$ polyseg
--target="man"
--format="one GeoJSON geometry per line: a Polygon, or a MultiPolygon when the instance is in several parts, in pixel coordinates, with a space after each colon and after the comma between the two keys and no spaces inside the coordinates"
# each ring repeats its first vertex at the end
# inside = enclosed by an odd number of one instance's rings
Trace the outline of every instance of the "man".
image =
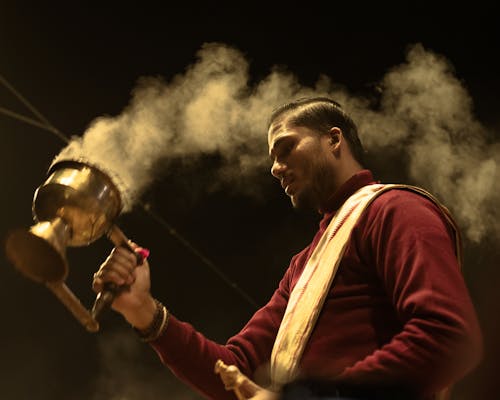
{"type": "Polygon", "coordinates": [[[98,293],[106,281],[131,286],[114,300],[113,306],[157,352],[163,362],[181,379],[209,398],[218,399],[234,399],[235,393],[245,398],[258,397],[309,398],[342,396],[352,398],[388,398],[395,393],[418,398],[430,398],[460,379],[478,363],[482,352],[481,335],[476,315],[460,270],[458,236],[453,222],[447,211],[429,194],[417,188],[377,185],[371,173],[363,167],[363,149],[354,123],[338,104],[330,99],[318,97],[298,100],[278,108],[271,117],[268,132],[269,153],[273,161],[271,172],[280,182],[295,208],[313,208],[324,216],[310,245],[292,258],[290,265],[269,302],[256,313],[241,331],[222,345],[210,341],[190,325],[175,318],[150,293],[149,267],[147,262],[136,268],[136,257],[125,249],[116,248],[95,275],[93,288],[98,293]],[[242,388],[251,388],[245,394],[225,390],[221,377],[213,372],[217,360],[238,369],[248,378],[242,388]],[[258,376],[270,368],[270,381],[266,385],[258,376]],[[249,380],[255,379],[270,390],[261,390],[249,380]]]}

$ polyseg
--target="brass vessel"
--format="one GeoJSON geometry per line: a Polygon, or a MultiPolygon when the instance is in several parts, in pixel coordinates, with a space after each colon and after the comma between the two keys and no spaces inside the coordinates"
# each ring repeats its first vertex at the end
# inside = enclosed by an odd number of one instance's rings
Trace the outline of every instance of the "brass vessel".
{"type": "Polygon", "coordinates": [[[65,160],[53,164],[49,169],[46,181],[36,189],[32,205],[32,211],[35,224],[29,229],[16,229],[9,233],[6,242],[7,257],[23,275],[37,282],[45,284],[89,331],[94,332],[100,328],[96,317],[113,301],[115,288],[109,285],[104,292],[98,295],[91,311],[87,310],[65,284],[69,269],[65,250],[69,246],[87,246],[105,234],[117,246],[126,246],[132,251],[125,235],[113,222],[123,209],[119,191],[109,176],[102,169],[81,160],[65,160]]]}

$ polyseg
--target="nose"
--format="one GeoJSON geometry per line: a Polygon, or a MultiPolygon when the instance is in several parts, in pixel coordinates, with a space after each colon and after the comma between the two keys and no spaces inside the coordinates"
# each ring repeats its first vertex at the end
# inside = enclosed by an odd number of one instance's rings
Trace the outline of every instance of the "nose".
{"type": "Polygon", "coordinates": [[[285,164],[276,160],[275,160],[271,168],[271,175],[280,180],[286,168],[285,164]]]}

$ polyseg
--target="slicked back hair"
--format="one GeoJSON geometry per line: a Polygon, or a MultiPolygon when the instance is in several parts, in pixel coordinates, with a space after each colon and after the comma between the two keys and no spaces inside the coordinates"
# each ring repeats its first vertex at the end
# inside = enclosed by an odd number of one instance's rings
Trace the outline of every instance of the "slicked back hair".
{"type": "Polygon", "coordinates": [[[273,111],[268,122],[268,128],[275,122],[280,120],[288,125],[297,126],[303,126],[321,133],[327,133],[333,127],[337,127],[341,129],[344,137],[354,158],[363,166],[364,164],[364,155],[365,151],[359,138],[357,128],[354,122],[336,101],[327,97],[311,97],[298,99],[280,106],[273,111]]]}

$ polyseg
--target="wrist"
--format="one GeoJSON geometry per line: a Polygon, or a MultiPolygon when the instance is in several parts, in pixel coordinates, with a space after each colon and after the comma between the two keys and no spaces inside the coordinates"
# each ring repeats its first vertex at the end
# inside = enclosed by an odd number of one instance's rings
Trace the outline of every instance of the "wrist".
{"type": "Polygon", "coordinates": [[[154,299],[155,309],[152,320],[150,322],[146,327],[140,327],[134,326],[134,330],[142,341],[146,342],[150,342],[155,340],[161,336],[165,330],[167,326],[169,318],[169,313],[165,306],[158,300],[154,299]]]}
{"type": "Polygon", "coordinates": [[[124,317],[130,325],[139,330],[146,329],[152,322],[154,318],[157,309],[157,305],[155,299],[149,294],[137,302],[137,304],[133,307],[129,307],[126,311],[122,312],[124,317]]]}

